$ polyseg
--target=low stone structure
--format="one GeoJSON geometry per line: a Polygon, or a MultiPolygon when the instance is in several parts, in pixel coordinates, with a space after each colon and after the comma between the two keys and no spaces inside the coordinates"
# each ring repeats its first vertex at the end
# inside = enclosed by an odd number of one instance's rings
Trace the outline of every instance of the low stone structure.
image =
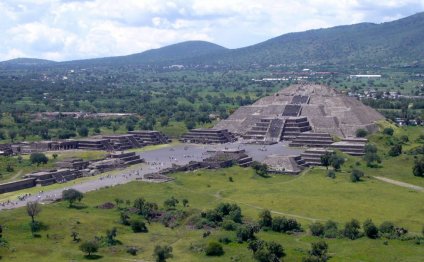
{"type": "Polygon", "coordinates": [[[66,159],[55,163],[58,168],[68,168],[77,170],[81,170],[87,168],[89,164],[89,161],[84,161],[83,159],[77,158],[69,158],[71,159],[66,159]]]}
{"type": "Polygon", "coordinates": [[[224,143],[233,142],[236,140],[234,136],[225,129],[207,129],[201,128],[203,129],[193,129],[188,132],[181,137],[180,141],[186,143],[212,144],[217,143],[224,143]]]}
{"type": "Polygon", "coordinates": [[[81,173],[76,170],[72,169],[64,168],[62,169],[43,171],[38,172],[25,175],[24,178],[30,178],[35,179],[36,186],[37,185],[39,185],[44,186],[56,183],[61,183],[76,179],[76,178],[80,177],[81,173]]]}
{"type": "Polygon", "coordinates": [[[321,156],[325,155],[328,152],[332,152],[334,151],[322,148],[310,148],[308,149],[302,153],[301,152],[301,157],[306,165],[311,166],[318,166],[322,165],[321,162],[321,156]]]}
{"type": "Polygon", "coordinates": [[[300,173],[303,169],[307,167],[307,166],[304,161],[300,156],[292,156],[272,155],[268,155],[263,162],[265,164],[268,166],[268,172],[276,174],[283,174],[296,175],[300,173]]]}
{"type": "Polygon", "coordinates": [[[347,154],[355,156],[361,156],[365,154],[365,147],[368,140],[365,138],[345,138],[338,142],[333,143],[329,146],[334,149],[337,149],[347,154]]]}
{"type": "Polygon", "coordinates": [[[10,144],[0,144],[0,156],[8,156],[13,154],[13,152],[12,148],[10,144]]]}
{"type": "Polygon", "coordinates": [[[19,190],[33,187],[36,185],[35,178],[26,178],[28,179],[23,179],[11,182],[0,184],[0,194],[4,193],[11,192],[19,190]]]}
{"type": "Polygon", "coordinates": [[[329,133],[322,133],[308,132],[304,132],[295,137],[289,145],[289,146],[294,147],[328,147],[334,142],[333,139],[329,133]]]}
{"type": "Polygon", "coordinates": [[[146,130],[138,130],[134,131],[129,131],[128,133],[135,136],[139,143],[145,145],[150,145],[165,144],[170,142],[170,140],[167,136],[162,133],[158,131],[146,130]]]}

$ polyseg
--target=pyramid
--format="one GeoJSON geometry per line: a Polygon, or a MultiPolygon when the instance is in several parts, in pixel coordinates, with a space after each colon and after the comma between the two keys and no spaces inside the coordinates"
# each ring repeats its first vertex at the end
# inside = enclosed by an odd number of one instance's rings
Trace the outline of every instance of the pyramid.
{"type": "Polygon", "coordinates": [[[222,129],[226,129],[232,133],[241,136],[247,136],[251,138],[260,137],[258,138],[279,140],[285,129],[289,129],[288,121],[300,123],[297,129],[301,132],[306,132],[325,133],[342,138],[351,137],[355,136],[355,131],[361,128],[365,129],[369,132],[373,132],[377,130],[376,122],[385,118],[379,112],[365,105],[354,97],[348,97],[334,89],[327,86],[315,84],[296,84],[283,89],[271,96],[263,97],[251,105],[241,107],[226,119],[216,124],[215,128],[222,129]],[[308,124],[309,130],[304,128],[308,124]]]}

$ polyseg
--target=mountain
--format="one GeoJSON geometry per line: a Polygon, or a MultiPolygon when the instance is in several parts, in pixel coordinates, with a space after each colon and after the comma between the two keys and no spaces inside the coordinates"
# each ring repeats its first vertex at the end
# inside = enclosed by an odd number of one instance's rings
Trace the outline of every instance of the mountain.
{"type": "Polygon", "coordinates": [[[171,64],[199,57],[220,54],[224,53],[230,49],[209,42],[203,41],[188,41],[171,45],[156,49],[148,50],[144,52],[125,56],[110,57],[104,58],[71,61],[63,63],[70,64],[87,64],[106,65],[129,64],[171,64]]]}
{"type": "Polygon", "coordinates": [[[41,59],[33,58],[15,58],[17,59],[13,59],[5,61],[0,62],[0,67],[15,67],[28,66],[32,66],[47,65],[57,63],[54,61],[41,59]]]}
{"type": "MultiPolygon", "coordinates": [[[[268,66],[272,64],[278,64],[297,65],[301,64],[312,65],[317,64],[354,65],[402,65],[416,63],[424,64],[424,12],[398,20],[380,24],[368,23],[340,26],[324,29],[311,30],[303,32],[285,34],[258,44],[238,49],[228,49],[212,43],[201,41],[191,41],[185,42],[126,56],[71,61],[59,63],[55,65],[108,66],[126,65],[159,66],[178,64],[190,66],[205,65],[214,65],[226,67],[235,67],[268,66]]],[[[48,61],[47,65],[52,62],[48,61]]]]}
{"type": "Polygon", "coordinates": [[[219,57],[215,56],[211,61],[223,64],[231,64],[248,65],[254,63],[262,65],[277,64],[320,64],[324,63],[345,64],[355,63],[360,64],[377,64],[381,65],[401,63],[409,63],[415,61],[424,61],[424,13],[420,13],[395,21],[380,24],[364,23],[345,26],[341,26],[325,29],[311,30],[303,32],[286,34],[252,46],[233,50],[229,53],[219,57]]]}

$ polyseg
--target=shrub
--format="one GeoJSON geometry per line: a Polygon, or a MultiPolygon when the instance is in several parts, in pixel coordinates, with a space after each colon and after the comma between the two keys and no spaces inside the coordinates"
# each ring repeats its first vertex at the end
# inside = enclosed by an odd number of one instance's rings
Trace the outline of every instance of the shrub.
{"type": "Polygon", "coordinates": [[[259,232],[259,226],[252,224],[249,224],[245,225],[239,226],[236,233],[238,242],[242,243],[242,242],[255,239],[255,233],[259,232]]]}
{"type": "Polygon", "coordinates": [[[83,198],[84,197],[83,193],[77,190],[73,189],[68,189],[63,191],[62,192],[62,199],[68,201],[69,203],[69,207],[72,207],[74,202],[76,201],[80,202],[83,198]]]}
{"type": "Polygon", "coordinates": [[[395,230],[395,227],[393,223],[389,221],[386,221],[384,222],[380,225],[379,230],[382,234],[393,234],[395,230]]]}
{"type": "Polygon", "coordinates": [[[391,136],[395,133],[394,132],[393,128],[384,128],[383,133],[384,134],[390,136],[391,136]]]}
{"type": "Polygon", "coordinates": [[[325,223],[324,228],[324,237],[329,238],[335,238],[339,236],[339,233],[337,223],[331,220],[329,220],[325,223]]]}
{"type": "Polygon", "coordinates": [[[153,256],[155,257],[155,261],[158,262],[165,262],[166,260],[167,259],[172,257],[173,256],[172,253],[173,250],[171,246],[163,246],[157,245],[154,250],[154,252],[153,256]]]}
{"type": "Polygon", "coordinates": [[[268,166],[259,162],[255,161],[253,161],[251,165],[257,175],[265,178],[269,177],[268,172],[268,166]]]}
{"type": "Polygon", "coordinates": [[[224,244],[228,244],[232,242],[230,238],[226,237],[220,237],[219,240],[219,242],[224,244]]]}
{"type": "Polygon", "coordinates": [[[327,254],[328,250],[328,245],[327,243],[323,241],[321,241],[317,242],[311,243],[311,250],[307,253],[309,253],[309,256],[305,258],[302,259],[303,262],[324,262],[328,260],[329,259],[327,254]]]}
{"type": "Polygon", "coordinates": [[[369,238],[374,239],[378,238],[379,229],[378,231],[378,229],[372,221],[371,219],[368,219],[364,222],[363,227],[365,235],[369,238]]]}
{"type": "Polygon", "coordinates": [[[220,256],[224,254],[224,252],[223,248],[221,244],[216,242],[209,242],[209,243],[206,248],[205,252],[207,256],[220,256]]]}
{"type": "Polygon", "coordinates": [[[272,216],[270,211],[268,210],[264,210],[260,213],[259,217],[259,221],[258,222],[260,227],[271,227],[272,225],[272,216]]]}
{"type": "Polygon", "coordinates": [[[290,231],[295,232],[297,232],[302,231],[301,226],[300,222],[299,224],[295,219],[288,219],[285,217],[277,217],[273,219],[272,224],[272,230],[276,232],[281,232],[285,233],[290,231]]]}
{"type": "Polygon", "coordinates": [[[138,220],[135,220],[131,221],[131,227],[134,233],[147,232],[148,232],[148,230],[146,224],[142,221],[138,220]]]}
{"type": "Polygon", "coordinates": [[[359,233],[360,226],[359,222],[357,220],[353,219],[351,221],[346,223],[343,231],[343,235],[348,238],[352,240],[354,240],[360,237],[360,231],[359,233]]]}
{"type": "Polygon", "coordinates": [[[356,137],[362,137],[360,138],[365,137],[369,134],[368,133],[367,130],[363,129],[360,129],[356,130],[356,137]]]}
{"type": "Polygon", "coordinates": [[[390,156],[394,157],[399,156],[402,152],[402,145],[400,144],[395,144],[395,145],[391,147],[388,153],[390,156]]]}
{"type": "Polygon", "coordinates": [[[128,247],[126,252],[134,256],[137,255],[138,249],[135,247],[128,247]]]}
{"type": "Polygon", "coordinates": [[[414,176],[420,177],[424,177],[424,157],[420,157],[422,158],[418,159],[414,162],[413,171],[414,176]]]}
{"type": "Polygon", "coordinates": [[[355,182],[359,182],[364,175],[364,173],[362,171],[355,169],[353,170],[352,171],[350,177],[352,182],[357,183],[355,182]]]}
{"type": "Polygon", "coordinates": [[[237,228],[237,223],[236,223],[233,221],[229,219],[225,219],[222,223],[221,225],[223,229],[230,231],[236,230],[237,228]]]}
{"type": "Polygon", "coordinates": [[[329,170],[327,173],[327,177],[334,179],[336,178],[336,174],[334,170],[329,170]]]}
{"type": "Polygon", "coordinates": [[[48,161],[48,159],[46,155],[42,153],[33,153],[30,155],[30,159],[31,163],[36,164],[37,164],[37,166],[41,164],[46,164],[48,161]]]}
{"type": "Polygon", "coordinates": [[[314,236],[318,236],[320,237],[324,235],[325,228],[323,224],[319,222],[315,222],[311,224],[310,223],[309,229],[310,227],[311,234],[314,236]]]}

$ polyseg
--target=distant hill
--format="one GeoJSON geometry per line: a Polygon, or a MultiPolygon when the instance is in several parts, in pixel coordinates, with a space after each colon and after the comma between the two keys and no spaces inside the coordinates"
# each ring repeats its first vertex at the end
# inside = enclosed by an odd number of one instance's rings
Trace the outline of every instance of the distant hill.
{"type": "Polygon", "coordinates": [[[15,58],[17,59],[13,59],[5,61],[0,62],[0,67],[2,67],[6,66],[10,67],[17,66],[15,67],[24,66],[32,66],[45,65],[57,63],[54,61],[41,59],[33,58],[15,58]]]}
{"type": "Polygon", "coordinates": [[[221,54],[229,50],[227,48],[205,41],[188,41],[171,45],[156,49],[148,50],[144,52],[125,56],[111,57],[95,59],[81,60],[63,62],[67,64],[91,64],[100,65],[133,64],[171,64],[199,57],[211,55],[221,54]]]}
{"type": "MultiPolygon", "coordinates": [[[[350,64],[363,65],[402,65],[414,63],[424,64],[424,13],[420,13],[394,21],[380,24],[366,23],[342,26],[325,29],[310,30],[303,32],[285,34],[258,44],[238,49],[228,49],[212,43],[201,41],[193,41],[185,42],[126,56],[71,61],[58,63],[62,65],[73,65],[90,66],[101,65],[105,66],[128,65],[145,65],[160,66],[178,64],[190,66],[201,65],[216,65],[226,67],[236,67],[267,66],[271,64],[304,65],[325,64],[346,65],[350,64]]],[[[24,65],[30,65],[33,59],[29,59],[24,65]]],[[[46,61],[47,65],[52,62],[46,61]]]]}

